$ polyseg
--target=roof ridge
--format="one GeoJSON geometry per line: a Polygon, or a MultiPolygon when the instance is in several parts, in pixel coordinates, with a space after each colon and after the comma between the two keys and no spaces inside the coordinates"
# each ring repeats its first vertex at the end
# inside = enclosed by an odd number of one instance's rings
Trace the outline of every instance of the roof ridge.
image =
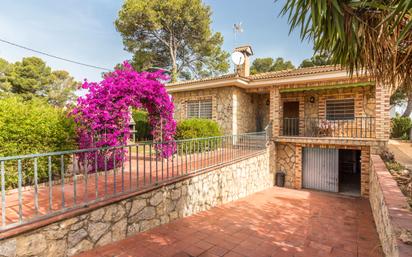
{"type": "Polygon", "coordinates": [[[295,71],[309,69],[329,68],[335,67],[340,68],[342,67],[340,65],[336,65],[330,64],[332,65],[322,65],[307,67],[302,67],[286,69],[275,71],[263,72],[254,74],[249,76],[249,77],[257,75],[271,74],[287,72],[288,71],[295,71]]]}
{"type": "Polygon", "coordinates": [[[228,78],[237,78],[245,80],[270,79],[268,78],[295,76],[313,74],[324,72],[337,71],[345,69],[338,65],[325,65],[321,66],[317,66],[298,68],[267,72],[263,73],[259,73],[245,77],[244,76],[240,76],[236,73],[230,73],[221,75],[214,77],[210,77],[198,79],[178,81],[173,83],[168,83],[167,86],[172,86],[185,85],[193,83],[198,83],[228,78]]]}
{"type": "Polygon", "coordinates": [[[229,74],[224,74],[217,76],[213,77],[209,77],[197,79],[186,80],[178,81],[171,83],[167,83],[167,86],[171,86],[178,85],[194,83],[199,82],[206,81],[215,80],[223,78],[237,77],[235,76],[238,74],[234,73],[227,73],[229,74]]]}

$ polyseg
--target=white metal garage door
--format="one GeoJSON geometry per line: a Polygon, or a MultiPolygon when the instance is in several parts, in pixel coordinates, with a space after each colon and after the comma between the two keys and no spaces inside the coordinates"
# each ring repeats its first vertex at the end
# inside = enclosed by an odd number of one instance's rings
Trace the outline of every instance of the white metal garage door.
{"type": "Polygon", "coordinates": [[[339,162],[339,149],[308,148],[303,148],[303,166],[302,173],[303,186],[304,188],[313,189],[332,192],[338,192],[339,162]]]}

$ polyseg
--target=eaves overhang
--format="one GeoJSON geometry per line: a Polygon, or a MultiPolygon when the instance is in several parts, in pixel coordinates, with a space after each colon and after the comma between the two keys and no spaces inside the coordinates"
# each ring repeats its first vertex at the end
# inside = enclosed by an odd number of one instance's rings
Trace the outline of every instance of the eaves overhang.
{"type": "Polygon", "coordinates": [[[352,78],[349,73],[343,70],[339,70],[337,71],[333,71],[311,74],[288,76],[283,77],[267,78],[251,79],[243,77],[234,77],[210,80],[194,82],[195,83],[175,84],[167,85],[166,88],[169,93],[181,92],[217,88],[231,86],[248,89],[253,89],[276,86],[287,85],[295,85],[322,82],[329,82],[362,78],[367,78],[368,76],[362,72],[361,75],[354,75],[352,78]]]}

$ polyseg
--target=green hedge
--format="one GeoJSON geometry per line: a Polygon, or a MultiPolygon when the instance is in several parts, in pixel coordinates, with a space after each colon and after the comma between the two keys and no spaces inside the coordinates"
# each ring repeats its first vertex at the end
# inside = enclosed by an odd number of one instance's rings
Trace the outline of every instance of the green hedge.
{"type": "Polygon", "coordinates": [[[136,140],[140,141],[143,140],[150,140],[152,139],[152,135],[150,134],[151,130],[151,127],[148,121],[148,114],[146,111],[140,110],[133,110],[132,113],[133,120],[134,120],[136,124],[135,127],[136,132],[135,133],[136,140]]]}
{"type": "MultiPolygon", "coordinates": [[[[178,123],[177,126],[175,139],[180,140],[198,138],[217,137],[222,135],[220,128],[217,122],[207,119],[200,119],[195,118],[191,119],[188,119],[178,123]]],[[[222,138],[217,138],[215,139],[208,139],[192,141],[185,142],[179,143],[178,148],[179,154],[193,153],[195,152],[210,151],[218,148],[221,143],[222,138]]]]}
{"type": "Polygon", "coordinates": [[[192,118],[179,122],[177,126],[176,134],[175,139],[187,139],[204,137],[208,137],[221,136],[220,128],[217,122],[209,119],[204,119],[192,118]]]}
{"type": "MultiPolygon", "coordinates": [[[[74,122],[71,118],[68,118],[67,113],[61,109],[51,106],[42,100],[34,99],[30,101],[23,101],[17,97],[0,98],[0,156],[27,155],[25,154],[44,153],[65,150],[71,150],[76,148],[74,122]]],[[[6,186],[9,188],[17,186],[17,161],[5,161],[6,179],[6,186]]],[[[22,160],[23,174],[23,185],[33,184],[33,161],[22,160]]],[[[38,158],[38,171],[39,183],[47,179],[47,158],[38,158]]],[[[53,172],[57,177],[59,173],[59,162],[58,158],[52,159],[53,165],[53,172]]],[[[65,161],[69,161],[67,156],[65,161]]]]}
{"type": "Polygon", "coordinates": [[[409,139],[409,131],[412,127],[412,123],[411,118],[407,117],[403,117],[397,114],[396,117],[392,118],[391,127],[391,136],[392,138],[409,139]]]}

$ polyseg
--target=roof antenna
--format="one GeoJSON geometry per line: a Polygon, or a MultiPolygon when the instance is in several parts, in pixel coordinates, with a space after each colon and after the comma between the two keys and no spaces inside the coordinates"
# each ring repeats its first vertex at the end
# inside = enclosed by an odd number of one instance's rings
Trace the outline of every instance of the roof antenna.
{"type": "Polygon", "coordinates": [[[234,44],[236,48],[236,44],[237,34],[243,33],[243,31],[242,22],[240,22],[238,23],[236,25],[236,22],[233,26],[234,38],[234,44]]]}

